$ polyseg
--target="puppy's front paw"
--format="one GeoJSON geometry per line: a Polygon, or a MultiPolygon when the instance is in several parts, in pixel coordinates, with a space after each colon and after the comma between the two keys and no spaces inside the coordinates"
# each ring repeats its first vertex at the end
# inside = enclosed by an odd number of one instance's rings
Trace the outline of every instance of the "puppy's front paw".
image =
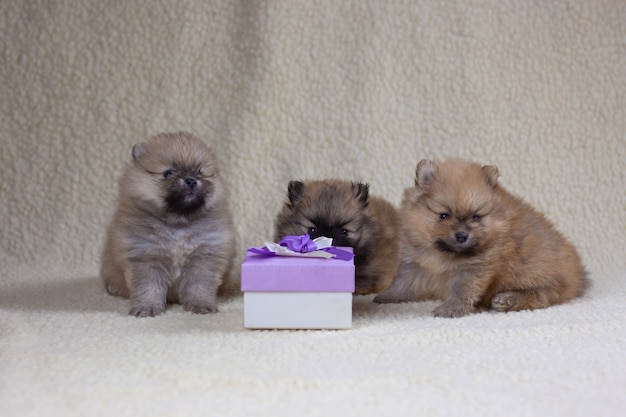
{"type": "Polygon", "coordinates": [[[400,302],[396,296],[395,298],[392,294],[386,293],[381,293],[377,295],[376,295],[373,300],[374,302],[382,304],[387,303],[396,303],[400,302]]]}
{"type": "Polygon", "coordinates": [[[492,298],[491,305],[491,309],[502,312],[510,311],[516,308],[520,298],[520,293],[513,291],[508,291],[506,292],[498,293],[492,298]]]}
{"type": "Polygon", "coordinates": [[[133,306],[128,314],[137,317],[153,317],[160,314],[163,310],[165,306],[151,305],[148,306],[145,305],[133,306]]]}
{"type": "Polygon", "coordinates": [[[445,302],[434,310],[432,314],[436,317],[449,318],[456,318],[464,316],[469,314],[475,311],[473,305],[465,303],[457,302],[445,302]]]}
{"type": "Polygon", "coordinates": [[[376,295],[373,301],[377,303],[383,304],[388,303],[401,303],[406,302],[413,301],[411,292],[404,288],[395,286],[392,286],[376,295]]]}
{"type": "Polygon", "coordinates": [[[199,304],[193,304],[189,303],[191,304],[185,304],[184,306],[185,310],[190,311],[193,313],[198,314],[202,314],[217,313],[218,309],[216,305],[211,303],[199,304]]]}

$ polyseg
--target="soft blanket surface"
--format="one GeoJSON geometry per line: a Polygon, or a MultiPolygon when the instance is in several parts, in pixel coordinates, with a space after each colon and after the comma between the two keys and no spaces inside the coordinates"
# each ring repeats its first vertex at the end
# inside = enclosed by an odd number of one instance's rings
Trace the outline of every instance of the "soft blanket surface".
{"type": "MultiPolygon", "coordinates": [[[[626,409],[625,255],[626,251],[626,3],[620,1],[559,0],[548,2],[506,1],[159,1],[0,1],[0,324],[0,416],[285,415],[403,415],[618,416],[626,409]],[[499,166],[502,184],[543,211],[578,248],[595,284],[586,296],[571,303],[539,311],[502,314],[486,313],[448,320],[431,317],[435,302],[377,306],[370,296],[354,297],[354,328],[343,331],[252,331],[243,329],[243,302],[239,293],[221,300],[219,314],[195,316],[174,305],[154,319],[128,317],[128,301],[106,295],[97,275],[104,230],[115,205],[117,181],[134,143],[161,131],[190,130],[212,145],[219,157],[236,224],[239,264],[247,247],[259,245],[272,235],[272,224],[291,179],[343,178],[368,182],[372,193],[399,205],[403,189],[412,185],[417,162],[423,158],[463,157],[499,166]]],[[[238,276],[236,267],[229,284],[236,288],[238,276]]]]}

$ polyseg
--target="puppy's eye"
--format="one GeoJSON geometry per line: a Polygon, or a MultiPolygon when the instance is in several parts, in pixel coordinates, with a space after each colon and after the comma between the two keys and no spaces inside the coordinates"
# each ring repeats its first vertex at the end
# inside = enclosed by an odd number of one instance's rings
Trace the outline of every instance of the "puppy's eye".
{"type": "Polygon", "coordinates": [[[162,175],[163,175],[164,178],[168,178],[172,176],[173,174],[173,170],[171,169],[167,169],[169,170],[164,171],[162,175]]]}
{"type": "Polygon", "coordinates": [[[314,234],[317,233],[317,228],[315,227],[309,227],[308,229],[308,233],[310,234],[314,234]]]}
{"type": "Polygon", "coordinates": [[[344,228],[342,228],[341,230],[340,228],[340,232],[342,235],[346,235],[348,234],[348,230],[344,228]]]}
{"type": "Polygon", "coordinates": [[[448,213],[440,213],[439,216],[440,220],[445,220],[449,218],[450,216],[450,214],[448,213]]]}
{"type": "Polygon", "coordinates": [[[479,222],[481,220],[481,216],[477,215],[475,215],[472,217],[472,221],[477,222],[479,222]]]}

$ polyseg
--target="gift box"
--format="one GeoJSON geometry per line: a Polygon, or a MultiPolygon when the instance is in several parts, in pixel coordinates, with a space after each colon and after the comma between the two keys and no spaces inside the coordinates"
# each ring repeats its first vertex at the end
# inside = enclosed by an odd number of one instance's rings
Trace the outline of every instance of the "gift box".
{"type": "Polygon", "coordinates": [[[244,327],[254,329],[344,329],[352,327],[352,296],[355,286],[355,272],[352,248],[333,248],[343,254],[327,258],[292,256],[276,256],[265,253],[248,252],[241,266],[241,289],[244,294],[244,327]]]}

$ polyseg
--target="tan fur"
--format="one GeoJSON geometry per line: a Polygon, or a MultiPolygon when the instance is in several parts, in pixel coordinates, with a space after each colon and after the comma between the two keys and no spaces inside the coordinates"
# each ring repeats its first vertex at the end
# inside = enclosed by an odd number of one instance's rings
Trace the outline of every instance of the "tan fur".
{"type": "Polygon", "coordinates": [[[380,198],[368,196],[368,185],[336,179],[329,179],[319,181],[291,182],[287,201],[278,215],[275,224],[275,238],[277,242],[282,236],[310,234],[313,239],[318,236],[309,232],[310,227],[323,228],[323,224],[334,226],[324,234],[334,239],[334,244],[341,246],[349,246],[354,247],[356,276],[356,294],[378,293],[388,286],[395,275],[399,261],[397,247],[397,236],[399,225],[399,217],[396,209],[388,202],[380,198]],[[296,191],[290,187],[295,183],[302,186],[296,191]],[[340,229],[345,229],[346,235],[339,234],[340,229]]]}
{"type": "Polygon", "coordinates": [[[581,259],[574,246],[562,236],[544,216],[522,200],[503,189],[497,182],[498,170],[495,166],[482,166],[465,160],[453,159],[438,163],[424,160],[418,164],[414,187],[406,189],[400,211],[402,224],[400,242],[401,264],[392,284],[387,290],[376,297],[375,301],[380,303],[440,299],[445,302],[434,311],[435,316],[457,317],[485,309],[507,311],[542,308],[568,301],[583,294],[588,283],[581,259]]]}
{"type": "Polygon", "coordinates": [[[234,229],[227,203],[227,194],[220,177],[215,156],[209,147],[191,133],[181,132],[170,134],[161,134],[133,147],[133,161],[128,165],[119,182],[118,206],[107,231],[101,262],[101,276],[110,294],[131,298],[131,314],[138,316],[153,316],[160,313],[168,302],[180,302],[187,309],[197,313],[217,312],[216,293],[231,265],[234,253],[234,229]],[[204,196],[197,208],[181,212],[174,209],[190,192],[184,181],[194,182],[194,191],[204,196]],[[174,190],[179,190],[180,196],[171,197],[174,190]],[[169,169],[172,173],[167,178],[163,175],[169,169]]]}

